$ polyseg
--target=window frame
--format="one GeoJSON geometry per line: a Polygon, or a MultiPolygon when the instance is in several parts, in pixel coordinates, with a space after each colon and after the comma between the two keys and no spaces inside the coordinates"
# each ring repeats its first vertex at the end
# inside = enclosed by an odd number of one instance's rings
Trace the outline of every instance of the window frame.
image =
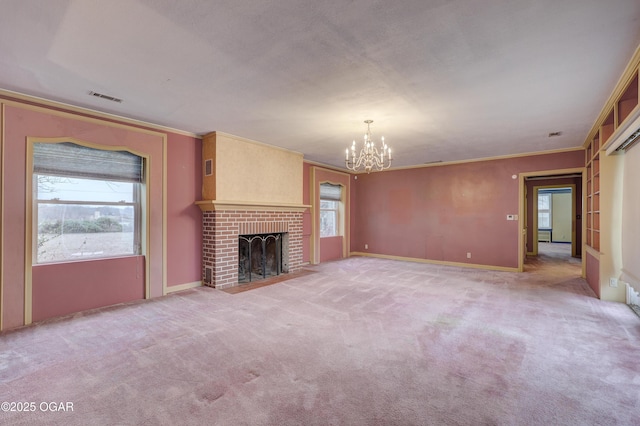
{"type": "Polygon", "coordinates": [[[538,192],[538,199],[536,200],[537,204],[537,229],[552,229],[552,192],[543,192],[545,193],[538,192]],[[544,197],[548,199],[548,203],[549,209],[540,209],[540,197],[544,197]],[[541,226],[540,219],[542,214],[548,214],[548,226],[541,226]]]}
{"type": "Polygon", "coordinates": [[[344,208],[345,186],[339,183],[333,183],[328,181],[319,183],[319,225],[318,230],[320,238],[325,238],[340,237],[344,236],[345,225],[343,220],[344,216],[344,208]],[[323,212],[333,212],[335,220],[335,235],[322,235],[322,216],[323,212]],[[323,196],[322,186],[339,188],[339,196],[336,196],[334,189],[334,194],[327,196],[323,196]],[[335,202],[335,208],[322,208],[322,202],[325,201],[335,202]]]}
{"type": "Polygon", "coordinates": [[[320,238],[327,238],[341,236],[340,229],[340,221],[341,217],[340,212],[340,201],[332,200],[320,199],[320,238]],[[333,213],[335,228],[335,233],[331,235],[323,235],[322,232],[323,229],[322,222],[323,213],[333,213]],[[322,207],[323,202],[333,203],[334,207],[330,208],[322,207]]]}
{"type": "Polygon", "coordinates": [[[125,257],[145,255],[147,245],[148,231],[147,206],[149,202],[146,185],[148,180],[148,157],[122,147],[105,146],[88,143],[70,138],[59,139],[29,138],[28,155],[29,167],[27,167],[28,182],[30,183],[27,199],[27,213],[31,218],[31,226],[28,232],[31,236],[26,240],[31,247],[31,260],[30,264],[34,266],[100,260],[125,257]],[[122,253],[106,255],[101,255],[45,261],[38,261],[38,243],[39,231],[38,220],[39,208],[40,204],[59,205],[104,206],[112,206],[116,207],[133,206],[133,237],[131,253],[122,253]],[[140,177],[140,182],[133,182],[129,180],[103,179],[93,179],[87,176],[75,175],[71,172],[66,177],[55,174],[38,173],[34,171],[34,145],[41,143],[66,143],[72,143],[81,147],[104,151],[123,151],[134,155],[140,159],[142,170],[140,177]],[[96,180],[101,182],[112,181],[112,182],[132,183],[132,201],[96,201],[44,199],[39,196],[37,176],[49,176],[96,180]]]}

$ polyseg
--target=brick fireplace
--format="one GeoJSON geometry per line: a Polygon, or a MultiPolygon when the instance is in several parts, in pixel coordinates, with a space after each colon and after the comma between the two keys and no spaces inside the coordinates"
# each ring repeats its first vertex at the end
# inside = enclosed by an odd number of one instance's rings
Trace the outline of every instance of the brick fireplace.
{"type": "Polygon", "coordinates": [[[202,280],[204,285],[220,289],[238,285],[238,271],[239,259],[238,255],[239,235],[244,235],[274,233],[281,233],[285,235],[283,247],[283,262],[282,269],[283,273],[300,271],[303,262],[302,243],[302,226],[303,209],[298,208],[279,210],[208,210],[203,207],[203,237],[202,280]]]}
{"type": "Polygon", "coordinates": [[[302,154],[219,132],[213,132],[204,136],[202,148],[203,174],[202,201],[195,201],[202,211],[203,225],[202,280],[203,285],[218,288],[225,288],[239,285],[239,269],[245,268],[245,262],[241,268],[239,256],[239,236],[277,234],[281,241],[280,267],[282,273],[295,272],[301,269],[303,261],[303,213],[311,206],[303,204],[303,158],[302,154]]]}

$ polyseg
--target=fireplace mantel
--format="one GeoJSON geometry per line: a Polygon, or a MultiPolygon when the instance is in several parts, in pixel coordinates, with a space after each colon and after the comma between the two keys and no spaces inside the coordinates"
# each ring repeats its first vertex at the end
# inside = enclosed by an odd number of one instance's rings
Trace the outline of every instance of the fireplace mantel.
{"type": "Polygon", "coordinates": [[[299,212],[303,212],[312,206],[308,205],[291,203],[270,203],[246,201],[240,201],[206,200],[196,201],[195,204],[199,206],[202,211],[224,211],[233,210],[256,211],[276,211],[299,212]]]}

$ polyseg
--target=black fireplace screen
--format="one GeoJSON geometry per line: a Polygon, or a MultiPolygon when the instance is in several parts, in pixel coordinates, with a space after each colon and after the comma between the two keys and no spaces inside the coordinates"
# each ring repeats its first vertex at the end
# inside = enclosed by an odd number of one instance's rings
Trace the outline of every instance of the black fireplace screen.
{"type": "Polygon", "coordinates": [[[282,270],[282,233],[276,233],[272,234],[239,235],[239,258],[238,283],[245,283],[260,280],[281,274],[282,270]]]}

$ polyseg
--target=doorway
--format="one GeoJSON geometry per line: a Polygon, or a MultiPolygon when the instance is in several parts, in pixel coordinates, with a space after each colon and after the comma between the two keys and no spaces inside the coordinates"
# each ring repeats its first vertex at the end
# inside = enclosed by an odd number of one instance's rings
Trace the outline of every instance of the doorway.
{"type": "Polygon", "coordinates": [[[582,220],[585,180],[584,168],[567,169],[520,173],[519,178],[519,194],[520,198],[519,213],[519,258],[518,271],[524,271],[525,262],[535,258],[538,254],[539,249],[549,242],[561,242],[571,259],[577,260],[582,266],[582,276],[585,274],[583,234],[585,235],[585,227],[582,220]],[[551,208],[547,213],[549,222],[541,225],[548,225],[542,228],[538,226],[539,217],[538,206],[538,195],[542,190],[542,193],[564,192],[566,194],[557,199],[562,203],[568,204],[570,219],[566,227],[560,227],[554,238],[551,208]],[[569,194],[566,188],[570,188],[569,194]],[[568,202],[567,196],[571,196],[568,202]]]}
{"type": "Polygon", "coordinates": [[[536,256],[541,252],[566,252],[573,257],[580,257],[580,251],[577,246],[576,224],[574,220],[576,207],[576,184],[567,185],[557,184],[555,185],[533,185],[532,210],[532,244],[531,251],[526,252],[528,256],[536,256]]]}

